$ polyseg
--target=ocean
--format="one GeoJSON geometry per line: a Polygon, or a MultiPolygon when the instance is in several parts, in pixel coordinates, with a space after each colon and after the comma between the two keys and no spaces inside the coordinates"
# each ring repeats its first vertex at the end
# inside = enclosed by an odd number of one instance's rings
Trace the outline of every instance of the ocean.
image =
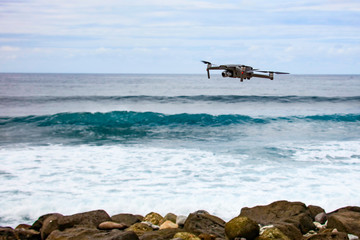
{"type": "Polygon", "coordinates": [[[15,226],[20,223],[32,224],[38,217],[46,213],[57,212],[66,215],[103,208],[111,215],[122,213],[145,214],[154,211],[164,215],[170,211],[181,216],[202,209],[227,220],[239,215],[241,208],[267,204],[277,200],[300,201],[308,205],[319,205],[329,212],[348,205],[360,205],[360,75],[278,75],[273,81],[255,78],[244,82],[215,75],[209,80],[205,74],[194,75],[98,74],[24,74],[0,73],[0,183],[0,226],[15,226]]]}

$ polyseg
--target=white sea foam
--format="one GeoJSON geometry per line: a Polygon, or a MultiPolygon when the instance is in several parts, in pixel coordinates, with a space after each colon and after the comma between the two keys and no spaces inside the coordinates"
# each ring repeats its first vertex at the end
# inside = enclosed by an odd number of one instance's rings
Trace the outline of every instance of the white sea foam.
{"type": "Polygon", "coordinates": [[[125,212],[144,214],[154,211],[164,214],[171,212],[184,215],[199,209],[204,209],[227,220],[239,214],[242,207],[263,204],[282,199],[320,205],[328,211],[348,205],[360,205],[358,183],[360,179],[359,141],[278,145],[277,149],[294,152],[291,159],[272,159],[265,155],[255,157],[248,154],[219,154],[215,152],[196,149],[166,148],[137,145],[129,146],[91,146],[87,145],[75,146],[63,146],[59,145],[0,149],[0,159],[3,164],[0,169],[2,183],[0,204],[3,208],[0,217],[0,225],[15,225],[22,222],[31,223],[40,215],[51,212],[59,212],[63,214],[70,214],[97,209],[105,209],[110,215],[125,212]]]}

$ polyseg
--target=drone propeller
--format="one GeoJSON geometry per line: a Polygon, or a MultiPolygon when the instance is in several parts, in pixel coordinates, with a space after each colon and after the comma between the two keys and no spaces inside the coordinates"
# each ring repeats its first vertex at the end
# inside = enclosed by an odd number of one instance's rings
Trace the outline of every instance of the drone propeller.
{"type": "Polygon", "coordinates": [[[206,64],[210,64],[211,66],[211,63],[207,61],[202,60],[203,63],[206,64]]]}
{"type": "Polygon", "coordinates": [[[268,71],[256,70],[257,72],[268,73],[282,74],[290,74],[285,72],[280,72],[268,71]]]}

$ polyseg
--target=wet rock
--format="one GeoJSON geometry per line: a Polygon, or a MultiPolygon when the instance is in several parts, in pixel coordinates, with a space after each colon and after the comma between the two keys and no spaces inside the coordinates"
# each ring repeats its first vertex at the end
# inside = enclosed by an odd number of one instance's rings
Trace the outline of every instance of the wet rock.
{"type": "Polygon", "coordinates": [[[175,239],[191,240],[202,240],[194,234],[193,233],[185,232],[178,232],[180,233],[176,233],[173,237],[175,239]]]}
{"type": "Polygon", "coordinates": [[[345,207],[328,214],[328,219],[327,228],[336,228],[338,231],[353,234],[359,237],[360,237],[360,207],[345,207]]]}
{"type": "Polygon", "coordinates": [[[247,217],[235,217],[225,224],[225,232],[227,239],[232,240],[236,239],[234,238],[238,238],[255,239],[259,234],[259,227],[257,223],[251,219],[247,217]]]}
{"type": "Polygon", "coordinates": [[[97,229],[93,228],[83,227],[75,227],[73,228],[69,228],[63,231],[56,230],[52,232],[46,240],[90,240],[88,239],[95,240],[99,239],[104,240],[139,240],[138,236],[133,232],[124,232],[119,230],[105,231],[101,231],[97,229]]]}
{"type": "Polygon", "coordinates": [[[169,220],[166,220],[165,222],[161,224],[159,229],[161,230],[163,229],[174,228],[178,228],[178,225],[175,223],[169,220]]]}
{"type": "Polygon", "coordinates": [[[163,218],[160,214],[153,212],[152,212],[148,214],[144,217],[143,222],[150,222],[155,225],[159,225],[163,220],[163,218]]]}
{"type": "Polygon", "coordinates": [[[100,223],[107,221],[111,221],[111,219],[109,215],[103,210],[94,210],[96,211],[92,211],[66,216],[60,217],[58,220],[59,230],[63,230],[67,228],[70,228],[74,226],[81,226],[92,227],[97,228],[98,227],[100,223]]]}
{"type": "Polygon", "coordinates": [[[258,223],[264,225],[268,225],[278,223],[288,223],[292,224],[300,230],[304,234],[311,230],[315,230],[315,225],[313,224],[313,220],[307,207],[303,203],[299,202],[278,201],[264,206],[258,206],[251,208],[242,208],[240,216],[244,216],[248,217],[252,219],[258,223]]]}
{"type": "Polygon", "coordinates": [[[125,230],[126,231],[132,231],[134,232],[139,236],[143,235],[145,232],[153,231],[153,227],[152,229],[148,224],[142,223],[136,223],[134,224],[125,230]]]}
{"type": "Polygon", "coordinates": [[[144,233],[140,238],[140,240],[165,240],[172,239],[174,235],[183,230],[177,229],[162,229],[162,230],[147,232],[144,233]]]}
{"type": "Polygon", "coordinates": [[[346,233],[342,232],[329,232],[325,233],[321,233],[313,235],[308,238],[305,239],[307,240],[349,240],[348,235],[346,233]]]}
{"type": "Polygon", "coordinates": [[[111,221],[119,223],[122,223],[127,225],[130,226],[134,224],[142,221],[143,219],[143,217],[139,215],[127,214],[118,214],[111,217],[111,221]]]}
{"type": "Polygon", "coordinates": [[[261,234],[256,240],[290,240],[290,238],[286,236],[282,231],[275,227],[271,227],[271,228],[264,229],[261,234]]]}
{"type": "Polygon", "coordinates": [[[100,223],[98,227],[101,230],[106,230],[119,229],[123,229],[128,228],[128,226],[124,224],[120,223],[118,223],[110,221],[106,221],[101,223],[100,223]]]}
{"type": "Polygon", "coordinates": [[[0,239],[3,240],[17,240],[19,239],[15,232],[15,230],[9,227],[0,227],[0,239]]]}
{"type": "Polygon", "coordinates": [[[201,211],[201,212],[197,211],[197,212],[190,214],[187,218],[184,225],[184,230],[191,233],[198,235],[202,233],[211,234],[215,235],[217,237],[221,238],[225,238],[225,221],[215,216],[211,215],[206,212],[201,211]]]}

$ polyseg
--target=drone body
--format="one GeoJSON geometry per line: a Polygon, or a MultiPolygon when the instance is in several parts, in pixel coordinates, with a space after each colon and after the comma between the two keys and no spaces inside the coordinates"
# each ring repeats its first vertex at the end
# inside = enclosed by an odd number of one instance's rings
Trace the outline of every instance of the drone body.
{"type": "Polygon", "coordinates": [[[211,63],[206,61],[202,61],[203,63],[207,64],[207,72],[209,80],[210,78],[210,70],[224,70],[222,73],[222,77],[240,78],[241,83],[244,79],[246,79],[250,80],[251,77],[266,78],[273,80],[274,78],[274,74],[287,74],[289,73],[282,72],[266,71],[262,71],[258,69],[253,69],[253,67],[244,65],[236,64],[219,65],[214,65],[211,63]],[[268,73],[268,75],[260,74],[258,73],[268,73]]]}

